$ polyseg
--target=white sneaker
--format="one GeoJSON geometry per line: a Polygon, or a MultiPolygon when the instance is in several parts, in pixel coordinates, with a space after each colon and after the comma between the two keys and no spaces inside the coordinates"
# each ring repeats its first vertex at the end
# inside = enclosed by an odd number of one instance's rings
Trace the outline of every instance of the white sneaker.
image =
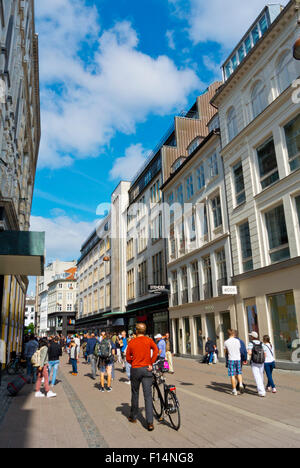
{"type": "Polygon", "coordinates": [[[50,390],[47,394],[47,398],[53,398],[57,396],[57,395],[50,390]]]}
{"type": "Polygon", "coordinates": [[[238,394],[237,390],[233,390],[232,393],[233,396],[238,396],[238,394]]]}
{"type": "Polygon", "coordinates": [[[276,394],[277,393],[277,389],[275,387],[272,391],[273,394],[276,394]]]}
{"type": "Polygon", "coordinates": [[[46,396],[44,394],[40,392],[36,392],[35,394],[35,398],[43,398],[46,396]]]}
{"type": "Polygon", "coordinates": [[[126,381],[125,384],[130,385],[131,385],[131,381],[126,381]]]}

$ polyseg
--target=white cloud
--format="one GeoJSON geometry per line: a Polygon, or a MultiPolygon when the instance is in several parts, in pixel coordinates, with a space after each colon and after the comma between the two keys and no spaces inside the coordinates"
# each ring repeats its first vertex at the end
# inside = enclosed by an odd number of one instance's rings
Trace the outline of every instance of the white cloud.
{"type": "Polygon", "coordinates": [[[91,223],[75,220],[65,215],[61,215],[54,218],[47,218],[36,216],[31,216],[31,231],[46,232],[46,256],[48,262],[57,259],[68,261],[70,261],[78,259],[80,255],[80,249],[83,242],[91,233],[96,226],[96,222],[91,222],[91,223]]]}
{"type": "Polygon", "coordinates": [[[173,50],[177,49],[176,48],[176,46],[174,36],[174,31],[169,30],[166,32],[166,36],[169,48],[171,48],[173,50]]]}
{"type": "Polygon", "coordinates": [[[135,145],[131,145],[125,152],[125,156],[117,159],[116,160],[112,169],[110,172],[110,178],[113,180],[119,179],[124,180],[131,180],[141,166],[142,166],[150,152],[144,149],[140,143],[135,145]]]}
{"type": "Polygon", "coordinates": [[[113,29],[100,31],[100,21],[96,9],[85,6],[84,0],[38,0],[37,5],[37,30],[40,34],[40,67],[42,90],[42,138],[39,163],[41,167],[56,167],[70,166],[75,158],[97,157],[103,151],[117,131],[129,134],[134,133],[137,122],[143,122],[151,114],[165,115],[187,105],[187,96],[202,87],[194,70],[189,68],[178,69],[172,60],[166,56],[152,57],[138,50],[139,38],[129,22],[125,21],[116,23],[113,29]]]}
{"type": "MultiPolygon", "coordinates": [[[[249,1],[243,0],[212,0],[208,1],[202,0],[168,0],[175,8],[175,13],[182,18],[186,19],[189,25],[189,35],[194,44],[201,42],[214,41],[222,44],[224,48],[229,48],[235,45],[239,41],[268,2],[265,0],[253,0],[249,1]]],[[[279,3],[286,5],[289,0],[283,0],[279,3]]]]}

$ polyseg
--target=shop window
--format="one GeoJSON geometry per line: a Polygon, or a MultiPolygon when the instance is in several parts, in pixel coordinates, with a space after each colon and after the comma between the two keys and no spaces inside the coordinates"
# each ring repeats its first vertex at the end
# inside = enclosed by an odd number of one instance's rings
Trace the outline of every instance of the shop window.
{"type": "Polygon", "coordinates": [[[259,335],[259,330],[258,315],[256,303],[255,299],[250,299],[246,301],[245,302],[245,309],[247,314],[248,332],[250,333],[254,331],[258,333],[259,335]]]}
{"type": "Polygon", "coordinates": [[[275,147],[273,138],[269,140],[257,149],[257,153],[259,169],[261,185],[263,189],[269,186],[279,180],[279,175],[276,156],[275,147]]]}
{"type": "Polygon", "coordinates": [[[203,350],[204,352],[203,345],[203,339],[202,322],[202,318],[200,317],[196,317],[195,320],[196,332],[197,350],[197,354],[199,355],[203,355],[203,350]]]}
{"type": "Polygon", "coordinates": [[[300,166],[300,113],[298,116],[286,125],[284,128],[286,140],[288,152],[289,162],[291,171],[297,170],[300,166]]]}
{"type": "Polygon", "coordinates": [[[297,321],[295,305],[293,292],[288,292],[275,295],[269,296],[269,305],[272,318],[274,341],[276,356],[277,360],[292,361],[293,345],[293,341],[298,339],[299,335],[297,321]]]}
{"type": "Polygon", "coordinates": [[[284,209],[283,205],[280,205],[265,215],[269,242],[270,256],[271,262],[274,263],[281,261],[286,260],[290,258],[290,253],[288,237],[285,218],[284,209]]]}
{"type": "Polygon", "coordinates": [[[191,355],[191,340],[190,327],[190,323],[189,318],[184,318],[185,336],[185,348],[186,354],[191,355]]]}

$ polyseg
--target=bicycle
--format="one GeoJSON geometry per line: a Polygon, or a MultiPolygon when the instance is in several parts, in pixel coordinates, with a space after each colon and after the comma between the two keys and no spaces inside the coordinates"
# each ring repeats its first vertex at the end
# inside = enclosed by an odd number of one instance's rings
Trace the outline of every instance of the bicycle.
{"type": "Polygon", "coordinates": [[[17,356],[14,358],[7,364],[6,369],[5,369],[8,375],[23,375],[25,371],[24,366],[24,365],[21,361],[21,356],[17,356]]]}
{"type": "Polygon", "coordinates": [[[172,427],[177,431],[179,430],[181,425],[180,406],[176,393],[176,387],[173,385],[167,385],[166,380],[163,376],[164,372],[168,372],[163,368],[163,362],[159,362],[153,365],[153,375],[152,398],[153,408],[156,415],[159,420],[163,422],[165,413],[169,417],[172,427]],[[164,385],[163,386],[163,391],[162,393],[160,386],[164,385]]]}

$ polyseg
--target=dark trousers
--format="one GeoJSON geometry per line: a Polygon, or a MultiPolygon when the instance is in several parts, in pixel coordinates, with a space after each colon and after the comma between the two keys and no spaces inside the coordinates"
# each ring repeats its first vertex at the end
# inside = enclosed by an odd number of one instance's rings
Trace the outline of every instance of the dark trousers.
{"type": "Polygon", "coordinates": [[[32,378],[32,383],[35,384],[37,380],[37,368],[33,367],[32,363],[31,362],[31,358],[26,358],[27,362],[27,376],[33,377],[32,378]]]}
{"type": "Polygon", "coordinates": [[[148,372],[148,367],[144,367],[142,368],[131,368],[131,387],[132,395],[131,418],[136,420],[138,415],[139,405],[139,396],[140,384],[142,384],[145,402],[147,424],[153,424],[153,417],[152,394],[152,389],[153,377],[152,372],[148,372]]]}

